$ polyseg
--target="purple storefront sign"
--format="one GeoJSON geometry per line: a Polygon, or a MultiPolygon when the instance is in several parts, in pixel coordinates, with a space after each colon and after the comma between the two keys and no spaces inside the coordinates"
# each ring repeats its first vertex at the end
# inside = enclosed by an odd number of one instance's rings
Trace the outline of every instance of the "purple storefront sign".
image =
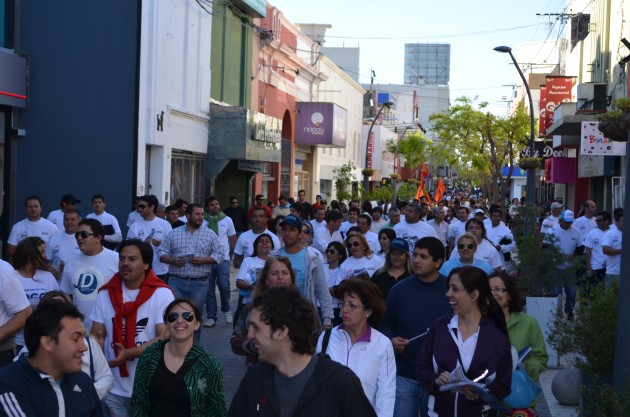
{"type": "Polygon", "coordinates": [[[298,107],[296,138],[296,144],[325,146],[346,148],[347,130],[347,114],[346,110],[333,103],[299,102],[298,107]]]}

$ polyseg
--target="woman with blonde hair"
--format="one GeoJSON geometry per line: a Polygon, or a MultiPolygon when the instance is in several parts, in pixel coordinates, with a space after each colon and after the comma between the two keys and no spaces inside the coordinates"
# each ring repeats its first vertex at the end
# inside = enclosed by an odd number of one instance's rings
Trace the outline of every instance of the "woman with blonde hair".
{"type": "Polygon", "coordinates": [[[374,273],[384,265],[383,259],[373,253],[368,244],[363,234],[353,234],[349,235],[346,241],[346,245],[349,255],[348,259],[343,262],[340,267],[340,279],[355,278],[370,279],[374,273]]]}

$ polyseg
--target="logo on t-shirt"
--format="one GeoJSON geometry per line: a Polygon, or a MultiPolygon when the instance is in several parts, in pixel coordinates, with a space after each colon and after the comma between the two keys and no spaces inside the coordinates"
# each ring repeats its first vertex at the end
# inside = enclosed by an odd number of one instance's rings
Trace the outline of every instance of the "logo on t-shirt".
{"type": "Polygon", "coordinates": [[[79,299],[86,300],[90,300],[94,298],[98,289],[103,285],[104,281],[103,274],[98,269],[91,267],[85,267],[77,269],[75,276],[76,280],[73,285],[75,289],[75,294],[79,299]]]}

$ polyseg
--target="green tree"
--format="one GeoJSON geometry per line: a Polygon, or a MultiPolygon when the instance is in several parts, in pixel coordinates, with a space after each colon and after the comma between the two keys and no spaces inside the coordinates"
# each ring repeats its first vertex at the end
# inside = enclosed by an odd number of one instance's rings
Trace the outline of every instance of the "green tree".
{"type": "Polygon", "coordinates": [[[335,184],[336,192],[336,198],[340,203],[344,201],[348,201],[353,197],[352,188],[352,182],[357,181],[353,173],[355,167],[350,163],[345,164],[338,168],[333,169],[333,179],[335,184]]]}
{"type": "Polygon", "coordinates": [[[484,189],[491,201],[505,207],[505,201],[516,157],[521,150],[527,146],[529,130],[529,115],[522,102],[510,117],[500,117],[486,111],[487,103],[483,102],[476,107],[470,98],[461,97],[446,111],[431,115],[429,119],[434,125],[433,129],[439,138],[439,146],[431,147],[432,157],[440,162],[445,162],[459,172],[460,177],[484,189]],[[509,167],[507,178],[503,177],[502,172],[504,165],[509,167]]]}
{"type": "Polygon", "coordinates": [[[416,132],[407,136],[400,140],[391,139],[387,141],[384,153],[396,154],[396,144],[398,141],[398,154],[404,158],[404,167],[411,169],[418,169],[414,176],[418,175],[419,171],[418,166],[423,163],[428,161],[432,142],[430,139],[426,139],[420,132],[416,132]]]}

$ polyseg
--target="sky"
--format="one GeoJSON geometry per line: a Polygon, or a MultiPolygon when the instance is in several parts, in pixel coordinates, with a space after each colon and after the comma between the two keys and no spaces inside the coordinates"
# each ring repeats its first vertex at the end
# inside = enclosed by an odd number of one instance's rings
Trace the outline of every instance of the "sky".
{"type": "Polygon", "coordinates": [[[570,7],[576,0],[485,0],[481,1],[461,0],[391,0],[387,1],[375,0],[270,0],[271,4],[281,10],[287,19],[294,23],[316,23],[333,25],[326,33],[326,46],[331,47],[339,46],[360,47],[360,83],[370,83],[370,68],[376,73],[374,82],[380,84],[402,84],[404,73],[404,43],[447,43],[451,45],[450,85],[451,103],[456,97],[465,96],[488,102],[490,111],[498,115],[507,115],[508,103],[502,101],[511,97],[513,85],[519,76],[508,54],[495,52],[492,48],[502,45],[510,46],[515,52],[519,44],[556,40],[562,23],[554,16],[536,16],[538,14],[583,12],[570,7]]]}

